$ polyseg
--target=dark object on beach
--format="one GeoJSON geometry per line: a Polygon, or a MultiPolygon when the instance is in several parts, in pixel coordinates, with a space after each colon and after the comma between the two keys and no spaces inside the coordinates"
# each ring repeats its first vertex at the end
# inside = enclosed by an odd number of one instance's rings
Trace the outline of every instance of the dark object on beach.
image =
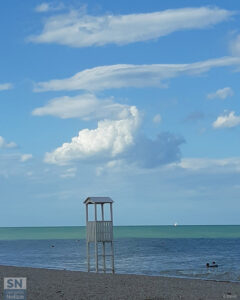
{"type": "Polygon", "coordinates": [[[218,266],[215,261],[213,261],[211,267],[218,267],[218,266]]]}
{"type": "Polygon", "coordinates": [[[207,268],[212,267],[218,267],[218,266],[214,260],[212,263],[212,264],[211,266],[208,262],[206,265],[207,268]]]}

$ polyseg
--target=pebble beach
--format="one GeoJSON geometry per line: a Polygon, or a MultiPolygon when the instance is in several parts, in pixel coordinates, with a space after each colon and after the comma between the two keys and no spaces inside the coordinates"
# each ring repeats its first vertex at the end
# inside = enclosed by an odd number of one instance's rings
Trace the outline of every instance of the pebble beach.
{"type": "MultiPolygon", "coordinates": [[[[119,274],[99,274],[76,271],[58,270],[21,267],[5,266],[0,266],[0,275],[1,285],[3,288],[3,277],[27,277],[27,300],[57,300],[61,299],[68,300],[93,299],[105,300],[110,299],[140,299],[149,300],[172,299],[184,299],[188,300],[201,299],[207,299],[211,300],[218,299],[240,299],[240,283],[234,282],[215,281],[194,279],[171,278],[156,276],[133,275],[119,274]]],[[[3,289],[1,289],[1,299],[3,296],[3,289]]]]}

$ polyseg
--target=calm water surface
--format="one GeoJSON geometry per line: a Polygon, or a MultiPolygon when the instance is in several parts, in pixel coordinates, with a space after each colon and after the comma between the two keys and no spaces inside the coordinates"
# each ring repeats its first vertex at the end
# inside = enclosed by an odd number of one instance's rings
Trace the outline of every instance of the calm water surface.
{"type": "MultiPolygon", "coordinates": [[[[168,276],[223,280],[229,280],[240,281],[240,226],[124,226],[114,227],[115,247],[115,264],[117,273],[127,273],[168,276]],[[219,267],[212,269],[206,269],[205,263],[215,261],[219,267]]],[[[37,267],[86,271],[85,227],[56,227],[34,228],[0,228],[0,264],[8,265],[37,267]]]]}

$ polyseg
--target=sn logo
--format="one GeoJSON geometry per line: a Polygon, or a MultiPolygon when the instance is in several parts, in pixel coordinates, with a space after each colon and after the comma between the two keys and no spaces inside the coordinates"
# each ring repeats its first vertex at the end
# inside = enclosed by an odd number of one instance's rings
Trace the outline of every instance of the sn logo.
{"type": "Polygon", "coordinates": [[[4,278],[4,289],[8,289],[6,290],[12,289],[17,290],[21,289],[22,290],[26,289],[26,278],[4,278]]]}

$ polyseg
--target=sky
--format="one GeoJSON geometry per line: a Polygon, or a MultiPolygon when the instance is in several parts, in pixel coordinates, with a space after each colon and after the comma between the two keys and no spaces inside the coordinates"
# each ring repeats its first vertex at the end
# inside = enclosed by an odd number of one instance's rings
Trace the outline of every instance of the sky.
{"type": "Polygon", "coordinates": [[[88,196],[110,196],[114,201],[114,225],[170,225],[176,222],[183,225],[210,224],[239,224],[240,204],[240,91],[239,87],[240,57],[240,4],[236,1],[198,1],[180,0],[160,1],[156,0],[120,1],[56,1],[52,2],[11,0],[0,4],[1,27],[0,68],[0,226],[76,226],[85,224],[85,208],[83,202],[88,196]]]}

